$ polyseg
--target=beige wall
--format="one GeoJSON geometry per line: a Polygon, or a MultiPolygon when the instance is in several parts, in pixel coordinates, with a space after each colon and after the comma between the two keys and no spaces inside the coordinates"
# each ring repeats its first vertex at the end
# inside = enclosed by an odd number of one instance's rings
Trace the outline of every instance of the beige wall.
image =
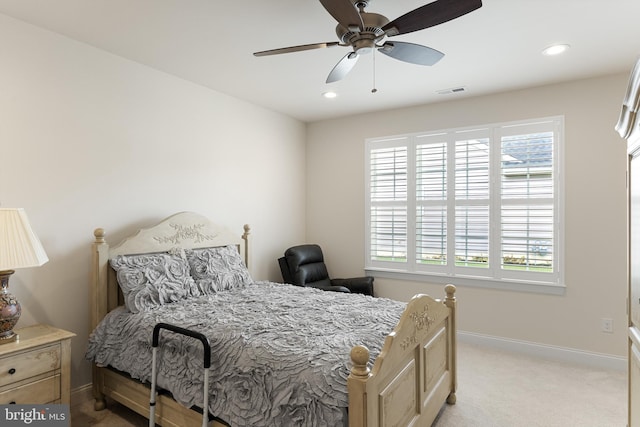
{"type": "MultiPolygon", "coordinates": [[[[625,144],[614,131],[627,83],[626,74],[499,94],[312,123],[308,129],[307,156],[307,239],[323,245],[331,275],[336,277],[362,274],[364,259],[364,138],[558,115],[565,115],[565,183],[566,295],[554,296],[458,286],[460,329],[469,332],[618,356],[625,356],[626,235],[625,144]],[[614,335],[600,332],[600,321],[602,317],[614,318],[614,335]]],[[[443,293],[442,285],[377,278],[376,290],[379,295],[405,300],[420,291],[439,296],[443,293]]]]}
{"type": "Polygon", "coordinates": [[[88,288],[90,253],[94,227],[105,227],[108,240],[116,242],[139,227],[148,225],[178,211],[190,210],[202,213],[242,234],[243,223],[252,225],[252,274],[258,279],[280,279],[276,259],[285,247],[304,239],[304,198],[291,198],[290,194],[304,194],[305,124],[204,88],[57,35],[0,15],[0,205],[4,207],[24,207],[51,260],[41,268],[20,270],[11,278],[11,289],[23,306],[19,327],[44,322],[75,332],[72,360],[72,387],[90,383],[90,364],[83,359],[88,335],[88,288]]]}

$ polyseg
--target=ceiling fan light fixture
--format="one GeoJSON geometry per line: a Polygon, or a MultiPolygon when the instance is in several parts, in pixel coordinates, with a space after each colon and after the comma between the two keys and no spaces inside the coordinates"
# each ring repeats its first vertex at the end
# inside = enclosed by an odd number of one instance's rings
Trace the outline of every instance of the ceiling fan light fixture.
{"type": "Polygon", "coordinates": [[[322,95],[325,98],[329,99],[333,99],[337,97],[337,93],[333,91],[329,91],[322,93],[322,95]]]}
{"type": "Polygon", "coordinates": [[[566,44],[557,44],[549,46],[542,51],[543,54],[547,56],[551,56],[558,55],[567,51],[570,47],[570,45],[566,44]]]}

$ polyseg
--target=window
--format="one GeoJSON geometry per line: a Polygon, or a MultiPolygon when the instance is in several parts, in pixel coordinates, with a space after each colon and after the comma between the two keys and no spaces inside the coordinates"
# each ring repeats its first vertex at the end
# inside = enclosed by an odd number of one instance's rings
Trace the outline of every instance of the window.
{"type": "Polygon", "coordinates": [[[547,291],[555,294],[562,286],[562,257],[561,153],[563,121],[561,117],[527,121],[372,139],[366,141],[367,242],[366,269],[369,274],[477,285],[547,291]]]}

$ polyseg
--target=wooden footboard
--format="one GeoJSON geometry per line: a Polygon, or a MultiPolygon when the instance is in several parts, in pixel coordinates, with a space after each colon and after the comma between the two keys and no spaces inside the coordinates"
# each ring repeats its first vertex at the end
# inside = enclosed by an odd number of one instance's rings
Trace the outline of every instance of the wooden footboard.
{"type": "Polygon", "coordinates": [[[387,337],[382,350],[371,370],[368,365],[369,351],[363,346],[354,347],[351,354],[353,365],[348,381],[349,401],[349,427],[430,426],[445,402],[455,404],[456,379],[455,286],[447,284],[445,301],[436,300],[426,295],[416,295],[410,300],[395,330],[387,337]]]}

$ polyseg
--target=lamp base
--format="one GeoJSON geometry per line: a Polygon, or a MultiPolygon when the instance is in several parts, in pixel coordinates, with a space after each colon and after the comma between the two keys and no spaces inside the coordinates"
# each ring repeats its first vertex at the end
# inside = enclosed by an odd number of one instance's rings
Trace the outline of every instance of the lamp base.
{"type": "Polygon", "coordinates": [[[18,341],[19,337],[20,336],[16,333],[10,330],[10,334],[5,336],[0,336],[0,345],[2,344],[14,342],[18,341]]]}
{"type": "Polygon", "coordinates": [[[8,290],[9,282],[9,278],[14,272],[14,270],[6,270],[4,271],[0,271],[0,282],[1,286],[0,299],[0,344],[8,343],[16,341],[19,336],[13,332],[13,329],[17,323],[21,314],[21,307],[16,298],[8,290]]]}

